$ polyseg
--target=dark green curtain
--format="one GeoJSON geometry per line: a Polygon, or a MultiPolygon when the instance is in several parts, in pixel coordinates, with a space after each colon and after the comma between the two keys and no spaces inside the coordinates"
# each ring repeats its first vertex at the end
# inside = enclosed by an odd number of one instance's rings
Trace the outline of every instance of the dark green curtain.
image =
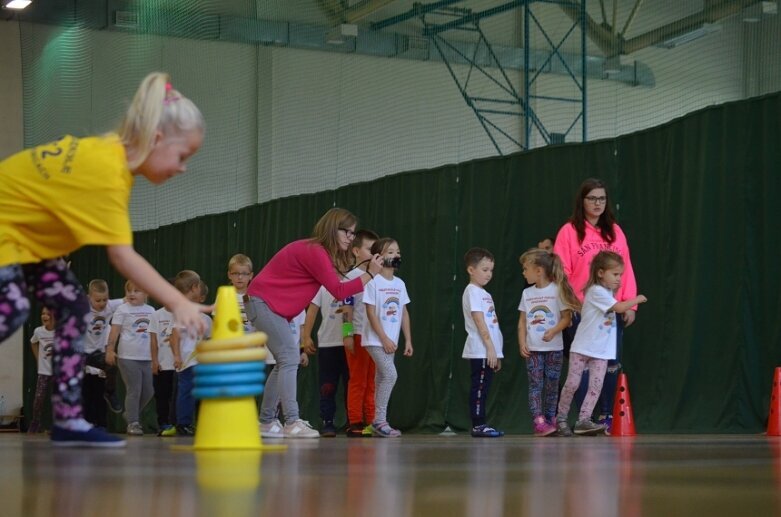
{"type": "MultiPolygon", "coordinates": [[[[505,340],[505,359],[489,395],[489,420],[510,432],[530,432],[526,372],[516,344],[517,307],[523,287],[518,258],[523,251],[557,231],[571,213],[573,197],[582,179],[596,176],[608,181],[614,210],[628,238],[640,290],[651,300],[639,310],[636,324],[626,331],[623,358],[638,432],[759,432],[764,428],[774,367],[781,362],[781,327],[778,322],[780,273],[778,268],[781,183],[781,95],[774,95],[709,108],[656,128],[610,140],[548,147],[520,154],[395,175],[326,192],[281,199],[235,212],[201,218],[136,234],[136,247],[167,276],[185,268],[197,270],[213,290],[225,282],[228,257],[242,251],[254,259],[256,272],[284,243],[308,235],[319,216],[332,205],[347,207],[361,218],[360,225],[399,240],[404,260],[399,274],[408,285],[415,354],[411,359],[397,357],[399,377],[389,408],[389,419],[404,430],[435,432],[449,425],[458,430],[468,427],[469,369],[460,355],[465,338],[460,298],[467,281],[461,257],[470,246],[486,247],[496,255],[495,279],[487,286],[495,300],[505,340]]],[[[108,266],[102,249],[85,249],[73,255],[73,268],[85,283],[96,276],[109,279],[114,297],[121,295],[122,281],[108,266]]],[[[301,370],[299,398],[304,418],[318,424],[317,364],[309,368],[301,370]]],[[[25,384],[30,391],[35,378],[27,374],[25,384]]]]}

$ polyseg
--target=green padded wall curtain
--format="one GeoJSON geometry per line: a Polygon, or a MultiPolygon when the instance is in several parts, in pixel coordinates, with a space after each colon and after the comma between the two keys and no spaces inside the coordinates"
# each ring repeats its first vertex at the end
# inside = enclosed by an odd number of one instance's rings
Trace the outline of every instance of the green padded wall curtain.
{"type": "MultiPolygon", "coordinates": [[[[773,368],[781,362],[779,235],[781,184],[781,94],[706,109],[656,128],[612,140],[549,147],[521,154],[399,174],[327,192],[276,200],[236,212],[200,218],[136,235],[136,247],[167,276],[187,267],[200,272],[213,291],[226,280],[227,259],[236,251],[253,257],[256,271],[282,244],[308,235],[317,218],[332,205],[344,206],[357,213],[363,226],[399,240],[404,260],[399,274],[408,285],[415,354],[411,359],[397,357],[399,379],[390,402],[389,419],[403,429],[434,432],[450,425],[459,430],[468,427],[469,366],[460,356],[465,336],[459,300],[467,280],[460,258],[471,245],[489,248],[497,258],[494,280],[487,287],[494,297],[505,340],[505,359],[489,395],[490,420],[510,432],[530,432],[526,372],[516,344],[517,307],[523,286],[518,257],[524,250],[556,232],[570,214],[576,188],[584,178],[594,176],[607,180],[620,224],[627,234],[640,290],[650,298],[625,336],[623,359],[639,432],[759,432],[767,415],[773,368]]],[[[92,248],[73,254],[73,267],[84,283],[95,277],[109,278],[114,297],[121,295],[121,279],[108,268],[103,250],[92,248]]],[[[300,395],[303,417],[319,424],[316,362],[300,373],[300,395]]],[[[26,375],[28,393],[35,375],[26,375]]]]}

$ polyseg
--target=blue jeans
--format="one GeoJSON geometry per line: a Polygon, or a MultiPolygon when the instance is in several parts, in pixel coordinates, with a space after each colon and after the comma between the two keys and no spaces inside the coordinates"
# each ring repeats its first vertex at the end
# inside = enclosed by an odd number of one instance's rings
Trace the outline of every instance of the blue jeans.
{"type": "Polygon", "coordinates": [[[194,367],[192,366],[177,373],[176,415],[176,421],[177,425],[188,426],[194,424],[195,400],[192,394],[194,386],[194,367]]]}

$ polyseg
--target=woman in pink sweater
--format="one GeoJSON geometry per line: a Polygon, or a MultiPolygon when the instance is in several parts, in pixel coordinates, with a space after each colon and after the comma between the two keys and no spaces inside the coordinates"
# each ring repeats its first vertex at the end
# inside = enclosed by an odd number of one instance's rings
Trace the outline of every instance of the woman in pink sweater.
{"type": "Polygon", "coordinates": [[[356,217],[346,209],[332,208],[322,216],[315,226],[311,238],[294,241],[281,249],[254,278],[247,289],[249,301],[246,305],[247,315],[255,328],[266,333],[269,337],[267,346],[278,362],[267,379],[260,416],[262,436],[269,438],[319,438],[319,433],[299,417],[299,409],[296,397],[298,364],[300,360],[299,344],[294,342],[289,322],[309,304],[322,285],[337,299],[343,299],[363,291],[363,287],[382,269],[382,258],[376,254],[369,263],[366,273],[350,281],[341,282],[351,262],[350,245],[355,235],[356,217]],[[285,421],[284,427],[276,416],[276,400],[281,400],[285,421]]]}
{"type": "MultiPolygon", "coordinates": [[[[565,273],[581,302],[584,296],[583,289],[588,279],[590,265],[592,260],[597,253],[604,250],[615,252],[621,256],[625,265],[620,287],[615,294],[615,299],[620,302],[634,298],[638,292],[626,237],[613,216],[606,184],[599,179],[589,178],[582,183],[576,198],[572,217],[558,232],[554,246],[554,251],[561,259],[565,273]]],[[[600,412],[600,423],[604,423],[609,431],[612,421],[612,410],[618,371],[621,366],[619,361],[624,327],[632,324],[635,318],[636,306],[624,313],[622,318],[618,318],[617,342],[617,358],[608,362],[608,368],[599,402],[600,412]]],[[[580,316],[573,318],[573,324],[565,333],[565,342],[571,342],[580,316]]],[[[582,401],[588,381],[588,376],[584,374],[580,389],[576,397],[578,402],[582,401]]]]}

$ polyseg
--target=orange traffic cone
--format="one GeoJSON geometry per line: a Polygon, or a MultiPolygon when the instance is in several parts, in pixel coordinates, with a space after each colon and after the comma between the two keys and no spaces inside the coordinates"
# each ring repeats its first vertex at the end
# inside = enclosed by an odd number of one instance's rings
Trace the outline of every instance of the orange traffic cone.
{"type": "Polygon", "coordinates": [[[768,420],[767,431],[767,436],[781,436],[781,367],[776,367],[775,370],[773,383],[771,393],[771,397],[768,420]]]}
{"type": "Polygon", "coordinates": [[[611,431],[611,436],[635,436],[636,434],[632,409],[626,374],[620,372],[618,380],[613,410],[613,419],[611,431]]]}

